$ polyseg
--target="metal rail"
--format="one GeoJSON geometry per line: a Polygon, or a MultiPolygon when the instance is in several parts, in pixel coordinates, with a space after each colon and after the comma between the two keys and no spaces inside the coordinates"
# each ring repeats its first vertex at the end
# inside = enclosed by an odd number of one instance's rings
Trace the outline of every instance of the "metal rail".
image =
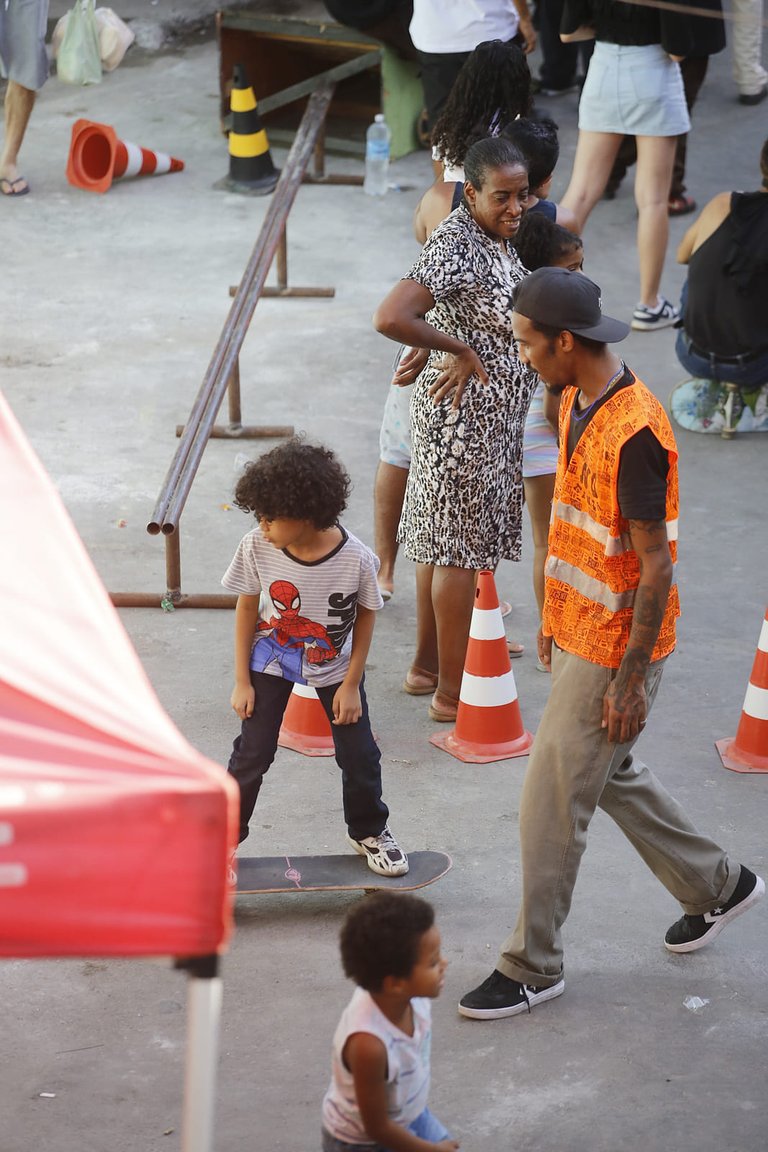
{"type": "MultiPolygon", "coordinates": [[[[238,386],[237,396],[230,402],[230,413],[239,416],[239,355],[267,276],[285,231],[286,221],[322,129],[333,94],[333,86],[325,83],[311,95],[252,252],[172,461],[161,488],[147,531],[152,535],[163,534],[166,539],[166,568],[167,590],[165,596],[113,592],[112,601],[118,607],[233,607],[233,596],[219,594],[182,596],[181,589],[179,527],[182,513],[209,438],[214,434],[214,423],[226,391],[235,381],[238,386]]],[[[230,435],[266,434],[273,436],[293,434],[291,427],[274,427],[260,430],[234,427],[230,435]]]]}

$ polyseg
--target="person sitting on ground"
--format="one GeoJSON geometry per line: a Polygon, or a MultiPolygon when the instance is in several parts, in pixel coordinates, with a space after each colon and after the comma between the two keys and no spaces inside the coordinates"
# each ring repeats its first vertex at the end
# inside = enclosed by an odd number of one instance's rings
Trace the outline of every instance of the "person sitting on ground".
{"type": "Polygon", "coordinates": [[[377,561],[372,551],[339,524],[350,490],[349,475],[330,450],[293,438],[248,465],[236,486],[234,503],[257,517],[259,525],[242,539],[221,584],[238,595],[235,617],[235,682],[230,705],[243,722],[227,767],[240,789],[240,842],[244,841],[264,777],[274,759],[282,719],[294,686],[308,684],[315,690],[331,724],[336,759],[342,774],[342,794],[348,841],[374,872],[391,877],[408,872],[408,861],[388,827],[388,809],[382,798],[380,753],[371,732],[363,675],[377,611],[383,606],[376,582],[377,561]]]}
{"type": "Polygon", "coordinates": [[[521,117],[506,126],[503,132],[522,152],[528,163],[530,187],[526,216],[540,214],[578,235],[578,224],[575,214],[567,208],[548,199],[555,169],[559,156],[559,143],[556,123],[547,117],[537,120],[521,117]]]}
{"type": "Polygon", "coordinates": [[[688,276],[681,300],[682,326],[677,337],[676,352],[681,364],[693,377],[737,384],[742,390],[753,391],[768,383],[768,328],[766,324],[768,293],[768,142],[766,138],[760,153],[761,188],[754,192],[723,192],[711,199],[686,233],[677,250],[677,261],[688,266],[688,276]]]}
{"type": "Polygon", "coordinates": [[[460,1146],[427,1107],[430,1084],[431,1003],[442,991],[447,962],[441,953],[441,941],[431,904],[410,894],[377,893],[357,905],[349,914],[341,931],[340,944],[344,973],[358,985],[334,1033],[332,1053],[332,1079],[322,1104],[322,1152],[357,1152],[363,1147],[373,1152],[456,1152],[460,1146]]]}

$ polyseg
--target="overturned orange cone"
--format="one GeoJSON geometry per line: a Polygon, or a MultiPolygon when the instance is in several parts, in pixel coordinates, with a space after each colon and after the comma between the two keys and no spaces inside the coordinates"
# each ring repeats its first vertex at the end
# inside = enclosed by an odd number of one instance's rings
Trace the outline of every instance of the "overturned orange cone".
{"type": "Polygon", "coordinates": [[[110,188],[113,180],[144,175],[157,175],[181,171],[184,167],[183,161],[162,153],[149,150],[119,139],[111,126],[80,119],[73,124],[70,150],[66,170],[67,179],[73,185],[84,190],[104,193],[110,188]]]}
{"type": "Polygon", "coordinates": [[[534,738],[523,726],[502,617],[492,571],[479,572],[455,728],[446,734],[436,734],[429,741],[464,762],[487,763],[527,755],[534,738]]]}
{"type": "Polygon", "coordinates": [[[279,746],[291,749],[308,756],[329,756],[334,754],[334,745],[330,723],[316,691],[308,685],[295,683],[283,719],[278,740],[279,746]]]}
{"type": "Polygon", "coordinates": [[[737,772],[768,772],[768,609],[764,618],[753,667],[747,689],[740,722],[735,738],[716,741],[716,746],[724,767],[737,772]]]}

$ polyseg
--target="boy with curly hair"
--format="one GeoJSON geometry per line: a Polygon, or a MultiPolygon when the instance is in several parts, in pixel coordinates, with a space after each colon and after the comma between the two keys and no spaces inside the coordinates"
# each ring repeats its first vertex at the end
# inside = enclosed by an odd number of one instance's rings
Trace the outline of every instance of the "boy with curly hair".
{"type": "Polygon", "coordinates": [[[322,1152],[456,1152],[459,1145],[426,1106],[430,1084],[431,1001],[442,992],[447,961],[443,957],[432,905],[408,894],[378,893],[359,903],[348,916],[340,935],[343,970],[358,985],[333,1036],[332,1078],[322,1106],[322,1152]]]}
{"type": "Polygon", "coordinates": [[[331,722],[336,759],[342,773],[343,808],[350,844],[366,859],[370,870],[389,877],[408,872],[408,861],[388,827],[388,809],[381,796],[380,753],[371,732],[363,681],[376,611],[384,605],[377,584],[378,561],[372,551],[338,523],[350,490],[350,477],[331,451],[294,438],[247,465],[235,491],[235,505],[256,515],[259,525],[242,539],[221,584],[238,594],[235,621],[235,683],[230,702],[243,724],[235,741],[228,768],[240,787],[240,842],[244,841],[264,776],[273,761],[284,712],[295,683],[314,688],[331,722]]]}

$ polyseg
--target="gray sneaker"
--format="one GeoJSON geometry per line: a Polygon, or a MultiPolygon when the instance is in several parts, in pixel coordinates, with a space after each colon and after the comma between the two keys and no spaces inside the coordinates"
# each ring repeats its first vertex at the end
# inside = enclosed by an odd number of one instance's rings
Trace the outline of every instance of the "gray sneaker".
{"type": "Polygon", "coordinates": [[[409,869],[408,859],[405,853],[401,850],[389,828],[386,825],[380,834],[357,840],[347,834],[348,841],[358,853],[366,858],[368,866],[373,872],[385,876],[398,876],[406,874],[409,869]]]}

